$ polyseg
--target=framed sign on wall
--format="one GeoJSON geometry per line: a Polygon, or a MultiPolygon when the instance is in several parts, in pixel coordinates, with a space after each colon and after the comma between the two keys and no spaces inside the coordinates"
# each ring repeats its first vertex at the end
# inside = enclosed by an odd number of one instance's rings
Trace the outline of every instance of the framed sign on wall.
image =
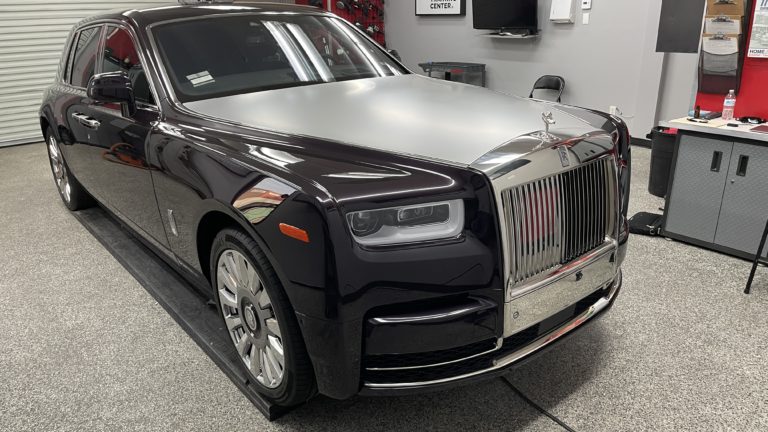
{"type": "Polygon", "coordinates": [[[466,0],[415,0],[415,12],[417,16],[464,16],[466,13],[466,0]]]}

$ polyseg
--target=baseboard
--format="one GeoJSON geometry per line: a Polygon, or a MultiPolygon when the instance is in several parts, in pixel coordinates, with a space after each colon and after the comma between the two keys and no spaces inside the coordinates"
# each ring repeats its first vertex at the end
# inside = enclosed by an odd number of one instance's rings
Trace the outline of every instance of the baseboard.
{"type": "Polygon", "coordinates": [[[651,148],[651,140],[642,138],[631,137],[631,145],[640,147],[651,148]]]}

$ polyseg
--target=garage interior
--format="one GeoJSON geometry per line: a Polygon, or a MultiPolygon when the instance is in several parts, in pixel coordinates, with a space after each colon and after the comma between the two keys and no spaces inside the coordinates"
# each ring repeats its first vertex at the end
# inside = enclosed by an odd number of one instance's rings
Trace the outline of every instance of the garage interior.
{"type": "MultiPolygon", "coordinates": [[[[511,370],[504,379],[416,396],[335,400],[321,396],[270,423],[122,263],[63,206],[54,187],[37,114],[43,89],[52,82],[66,36],[75,22],[102,9],[152,6],[163,1],[1,1],[0,8],[0,278],[0,430],[350,430],[499,430],[514,431],[725,430],[768,430],[768,269],[758,266],[749,296],[744,289],[756,249],[751,253],[724,247],[677,232],[652,236],[632,234],[624,266],[622,294],[609,314],[547,352],[511,370]]],[[[651,195],[653,143],[645,137],[654,127],[681,131],[675,146],[685,150],[686,136],[765,146],[766,138],[739,125],[734,139],[730,130],[710,132],[688,118],[689,111],[722,111],[726,92],[708,93],[701,90],[699,44],[706,35],[697,34],[695,52],[657,52],[660,17],[673,13],[665,2],[594,1],[587,10],[574,0],[570,22],[549,21],[552,0],[539,0],[541,34],[532,41],[482,37],[472,24],[473,0],[464,0],[465,11],[454,16],[415,15],[413,0],[391,0],[385,4],[382,27],[372,36],[398,53],[411,72],[424,73],[420,63],[447,61],[485,64],[488,88],[525,97],[539,75],[562,75],[567,83],[562,102],[615,113],[628,123],[633,136],[630,216],[643,212],[662,214],[665,207],[683,208],[686,202],[651,195]]],[[[740,66],[737,116],[768,117],[763,76],[768,59],[745,58],[740,66]]],[[[756,191],[748,216],[761,221],[746,234],[758,243],[768,212],[767,191],[756,191]]],[[[745,35],[751,34],[751,18],[760,12],[760,2],[745,2],[745,35]]],[[[698,0],[685,13],[705,12],[706,0],[698,0]]],[[[667,181],[675,187],[673,171],[667,181]]]]}

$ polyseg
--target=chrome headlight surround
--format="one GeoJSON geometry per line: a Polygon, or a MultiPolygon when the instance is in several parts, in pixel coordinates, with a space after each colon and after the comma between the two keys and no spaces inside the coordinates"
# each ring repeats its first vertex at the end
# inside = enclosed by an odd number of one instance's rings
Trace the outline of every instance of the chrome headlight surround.
{"type": "Polygon", "coordinates": [[[346,219],[351,232],[356,242],[363,246],[383,246],[400,245],[458,238],[463,231],[465,218],[464,203],[462,199],[454,200],[371,210],[355,211],[346,214],[346,219]]]}

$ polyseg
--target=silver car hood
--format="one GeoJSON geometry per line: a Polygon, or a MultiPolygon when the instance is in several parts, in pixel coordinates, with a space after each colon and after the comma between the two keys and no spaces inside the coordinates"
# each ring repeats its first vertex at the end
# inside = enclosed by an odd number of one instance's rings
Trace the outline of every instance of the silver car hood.
{"type": "Polygon", "coordinates": [[[520,140],[519,144],[509,143],[516,138],[544,129],[542,111],[553,111],[556,123],[549,130],[561,137],[576,137],[596,130],[588,123],[549,104],[499,93],[484,88],[412,75],[397,76],[337,82],[236,95],[184,103],[186,108],[197,113],[261,129],[320,138],[384,151],[410,155],[468,166],[501,145],[514,146],[514,154],[527,154],[542,143],[535,140],[520,140]]]}

